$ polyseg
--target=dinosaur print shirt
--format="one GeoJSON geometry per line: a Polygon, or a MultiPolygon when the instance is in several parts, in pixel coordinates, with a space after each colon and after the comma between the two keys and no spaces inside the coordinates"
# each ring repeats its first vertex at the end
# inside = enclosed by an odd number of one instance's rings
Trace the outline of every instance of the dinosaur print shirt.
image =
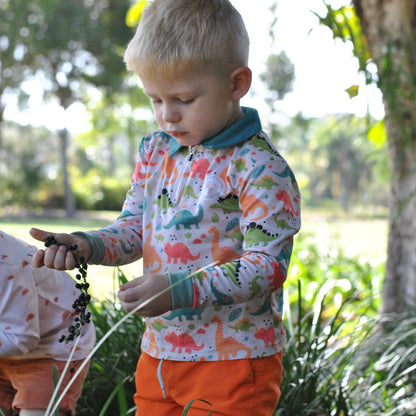
{"type": "MultiPolygon", "coordinates": [[[[71,353],[74,343],[59,342],[60,337],[67,334],[67,329],[74,321],[74,311],[72,304],[79,294],[74,281],[68,273],[44,267],[40,268],[34,268],[31,263],[33,254],[37,248],[0,230],[0,285],[1,289],[0,302],[0,368],[2,358],[18,360],[23,359],[39,359],[48,358],[66,362],[71,353]]],[[[95,326],[91,323],[85,326],[72,357],[76,360],[85,359],[94,346],[95,342],[95,326]]]]}
{"type": "Polygon", "coordinates": [[[84,234],[93,246],[93,258],[88,262],[110,265],[118,265],[134,261],[143,256],[143,273],[168,273],[172,286],[173,311],[160,316],[146,319],[146,330],[142,342],[142,350],[154,357],[181,361],[200,360],[223,360],[260,357],[274,354],[283,348],[285,337],[282,321],[282,288],[286,277],[291,255],[294,235],[300,228],[300,195],[293,173],[284,158],[280,155],[262,130],[257,110],[243,107],[245,116],[214,138],[189,148],[180,146],[175,139],[160,131],[149,134],[141,140],[137,163],[120,217],[110,227],[84,234]]]}

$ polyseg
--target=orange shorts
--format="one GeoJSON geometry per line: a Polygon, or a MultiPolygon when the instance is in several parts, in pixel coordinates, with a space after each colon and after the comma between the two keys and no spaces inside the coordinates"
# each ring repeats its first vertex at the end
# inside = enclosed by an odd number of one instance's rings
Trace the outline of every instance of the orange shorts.
{"type": "Polygon", "coordinates": [[[211,416],[272,416],[280,396],[280,386],[282,378],[282,353],[263,358],[220,361],[186,362],[155,359],[143,352],[138,363],[136,374],[136,386],[137,392],[134,397],[137,408],[136,416],[181,416],[184,408],[190,401],[195,400],[186,416],[207,416],[210,410],[214,411],[211,416]],[[211,406],[197,399],[201,399],[213,404],[211,406]]]}
{"type": "MultiPolygon", "coordinates": [[[[47,409],[54,390],[52,364],[57,365],[58,375],[58,381],[66,364],[66,361],[59,361],[48,359],[39,359],[33,360],[21,359],[17,360],[0,358],[0,408],[11,409],[17,412],[20,409],[47,409]]],[[[74,415],[76,403],[81,394],[83,382],[87,374],[88,368],[87,364],[71,386],[61,402],[59,406],[59,410],[74,415]]],[[[59,394],[61,393],[82,363],[83,360],[72,362],[69,367],[59,390],[59,394]]]]}

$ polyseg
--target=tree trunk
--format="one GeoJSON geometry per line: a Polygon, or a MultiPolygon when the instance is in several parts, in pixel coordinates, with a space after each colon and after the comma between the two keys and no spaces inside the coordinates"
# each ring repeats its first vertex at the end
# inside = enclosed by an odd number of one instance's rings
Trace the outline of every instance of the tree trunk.
{"type": "Polygon", "coordinates": [[[69,134],[67,129],[65,128],[60,130],[59,129],[60,147],[61,160],[63,179],[64,192],[65,204],[65,209],[67,217],[71,218],[74,217],[75,211],[75,204],[74,197],[70,183],[69,177],[68,166],[68,159],[67,155],[68,143],[68,138],[69,134]]]}
{"type": "Polygon", "coordinates": [[[382,312],[388,313],[409,311],[409,306],[414,308],[416,304],[416,92],[416,0],[353,0],[357,14],[361,21],[361,25],[368,42],[368,48],[377,67],[379,79],[378,84],[382,92],[386,115],[385,122],[388,138],[388,145],[391,175],[390,211],[386,273],[383,291],[383,303],[382,312]]]}

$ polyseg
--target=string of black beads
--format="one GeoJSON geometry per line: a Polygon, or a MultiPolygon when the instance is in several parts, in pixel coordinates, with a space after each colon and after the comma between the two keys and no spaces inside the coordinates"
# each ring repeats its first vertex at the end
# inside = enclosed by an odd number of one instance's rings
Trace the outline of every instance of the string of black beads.
{"type": "MultiPolygon", "coordinates": [[[[78,272],[76,276],[77,281],[75,287],[80,291],[80,295],[74,302],[72,306],[75,311],[78,315],[74,319],[74,323],[68,327],[68,334],[60,336],[59,342],[68,342],[73,341],[80,336],[82,327],[91,322],[91,313],[86,310],[91,299],[91,295],[87,292],[90,286],[87,280],[87,270],[88,266],[83,257],[81,257],[75,267],[77,268],[78,272]]],[[[48,247],[54,244],[58,244],[54,236],[48,236],[45,241],[45,247],[48,247]]],[[[76,244],[67,246],[68,250],[75,252],[78,248],[76,244]]]]}

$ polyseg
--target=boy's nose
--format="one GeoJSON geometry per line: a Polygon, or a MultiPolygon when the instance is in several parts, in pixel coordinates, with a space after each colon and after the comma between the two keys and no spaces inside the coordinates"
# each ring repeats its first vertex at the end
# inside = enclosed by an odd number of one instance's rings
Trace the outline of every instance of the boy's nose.
{"type": "Polygon", "coordinates": [[[163,113],[163,117],[165,122],[171,123],[175,123],[180,121],[180,115],[178,111],[176,110],[174,106],[165,106],[163,113]]]}

